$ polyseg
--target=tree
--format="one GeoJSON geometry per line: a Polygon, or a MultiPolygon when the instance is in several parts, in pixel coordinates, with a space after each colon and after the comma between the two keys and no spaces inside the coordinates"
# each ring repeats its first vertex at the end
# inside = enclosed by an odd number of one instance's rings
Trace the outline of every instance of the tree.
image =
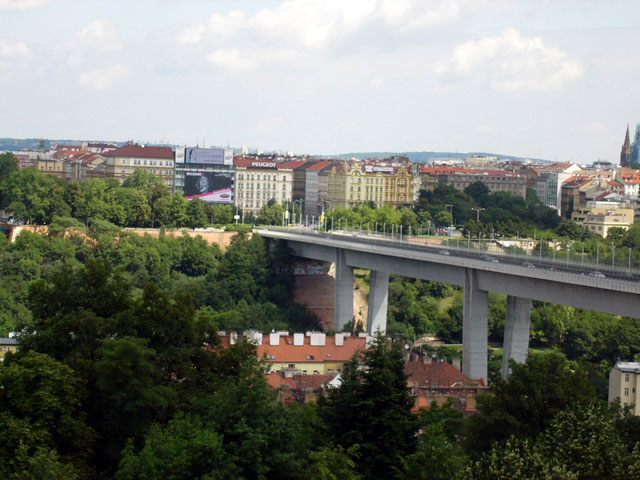
{"type": "Polygon", "coordinates": [[[18,169],[19,162],[16,156],[11,152],[6,152],[1,154],[0,155],[0,180],[8,175],[14,171],[18,169]]]}
{"type": "Polygon", "coordinates": [[[96,353],[97,359],[95,366],[96,382],[96,409],[101,412],[100,419],[100,431],[110,433],[104,454],[117,462],[127,439],[140,440],[154,420],[167,418],[166,413],[176,394],[167,386],[162,384],[162,374],[156,362],[157,352],[147,346],[148,340],[140,338],[124,337],[116,339],[104,339],[101,346],[96,353]]]}
{"type": "Polygon", "coordinates": [[[453,224],[453,217],[451,213],[445,210],[439,212],[435,215],[434,220],[436,226],[441,227],[447,227],[453,224]]]}
{"type": "Polygon", "coordinates": [[[256,224],[269,225],[282,225],[284,216],[284,208],[279,204],[271,201],[263,206],[258,213],[256,220],[256,224]]]}
{"type": "Polygon", "coordinates": [[[13,218],[25,222],[38,224],[49,223],[53,215],[70,216],[70,208],[64,201],[64,181],[53,177],[31,167],[12,171],[2,181],[2,206],[13,218]]]}
{"type": "Polygon", "coordinates": [[[574,403],[587,404],[595,397],[595,390],[582,371],[570,370],[568,361],[562,354],[555,352],[542,354],[530,355],[525,364],[511,363],[512,374],[507,381],[498,380],[494,385],[493,394],[482,394],[477,397],[478,414],[471,417],[467,425],[466,438],[467,450],[477,458],[478,454],[489,450],[494,442],[505,441],[512,433],[522,438],[537,438],[551,423],[556,414],[574,403]]]}
{"type": "Polygon", "coordinates": [[[91,454],[96,434],[85,423],[85,416],[81,409],[81,381],[69,367],[44,354],[30,351],[21,358],[13,359],[4,365],[0,363],[0,423],[5,425],[4,434],[0,440],[0,458],[9,459],[25,449],[31,454],[52,450],[67,462],[74,464],[79,471],[87,469],[87,459],[91,454]]]}
{"type": "Polygon", "coordinates": [[[469,196],[474,200],[476,204],[482,206],[486,206],[489,200],[490,193],[491,193],[489,189],[484,182],[478,181],[470,184],[464,189],[464,193],[469,196]]]}
{"type": "Polygon", "coordinates": [[[190,415],[179,415],[168,423],[168,427],[154,426],[146,436],[143,448],[137,453],[133,443],[126,447],[116,480],[180,478],[215,479],[242,478],[298,479],[304,477],[307,464],[307,455],[311,448],[311,429],[306,427],[305,412],[278,404],[263,378],[263,370],[252,349],[252,356],[246,357],[245,346],[232,347],[240,352],[239,362],[234,354],[225,358],[221,366],[226,366],[216,384],[215,390],[195,398],[190,415]]]}
{"type": "Polygon", "coordinates": [[[358,445],[346,450],[339,446],[337,447],[323,447],[316,451],[310,453],[310,458],[312,462],[310,480],[360,480],[364,477],[357,472],[354,458],[357,458],[358,445]]]}
{"type": "Polygon", "coordinates": [[[464,479],[469,480],[511,479],[552,480],[570,479],[581,480],[620,480],[637,477],[629,475],[639,464],[638,459],[626,450],[614,423],[614,418],[604,403],[592,402],[585,404],[574,404],[569,408],[558,413],[549,427],[537,440],[521,439],[514,435],[504,444],[495,444],[490,452],[484,454],[480,460],[469,466],[464,479]]]}
{"type": "Polygon", "coordinates": [[[209,223],[204,202],[199,197],[193,197],[188,203],[186,209],[186,226],[193,229],[206,227],[209,223]]]}
{"type": "Polygon", "coordinates": [[[343,369],[341,386],[331,390],[326,397],[319,399],[319,414],[325,425],[328,438],[333,443],[347,449],[359,444],[360,458],[356,460],[357,471],[369,479],[384,479],[392,477],[396,469],[401,468],[400,459],[415,452],[417,444],[416,434],[418,426],[417,419],[411,412],[413,401],[408,392],[404,370],[404,356],[398,344],[389,345],[382,335],[378,334],[371,348],[365,352],[355,356],[343,369]]]}
{"type": "Polygon", "coordinates": [[[447,437],[444,433],[442,425],[431,425],[424,429],[420,435],[416,452],[401,459],[401,465],[396,476],[397,480],[448,480],[454,478],[463,469],[466,460],[459,445],[453,440],[447,437]]]}

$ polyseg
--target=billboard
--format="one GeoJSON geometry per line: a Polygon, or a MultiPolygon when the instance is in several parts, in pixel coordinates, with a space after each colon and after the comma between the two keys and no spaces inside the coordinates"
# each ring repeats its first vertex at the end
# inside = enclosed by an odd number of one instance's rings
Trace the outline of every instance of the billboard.
{"type": "Polygon", "coordinates": [[[233,165],[233,151],[219,148],[185,148],[185,162],[191,164],[204,164],[227,165],[233,165]]]}
{"type": "Polygon", "coordinates": [[[233,175],[211,172],[185,172],[184,190],[184,194],[187,199],[198,197],[204,201],[214,203],[233,203],[233,175]]]}
{"type": "Polygon", "coordinates": [[[175,153],[175,162],[178,163],[184,163],[185,155],[185,148],[176,148],[175,153]]]}
{"type": "Polygon", "coordinates": [[[393,167],[377,166],[369,165],[365,165],[365,170],[364,168],[365,173],[374,173],[378,172],[385,173],[393,173],[394,170],[393,167]]]}

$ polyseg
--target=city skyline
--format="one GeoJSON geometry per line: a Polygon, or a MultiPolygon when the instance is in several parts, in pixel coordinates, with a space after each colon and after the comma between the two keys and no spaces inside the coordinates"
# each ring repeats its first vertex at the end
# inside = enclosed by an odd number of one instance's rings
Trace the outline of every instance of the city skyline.
{"type": "Polygon", "coordinates": [[[640,119],[640,101],[633,89],[640,62],[634,47],[639,35],[632,23],[640,7],[633,1],[547,2],[516,2],[505,0],[381,1],[296,0],[203,2],[196,0],[147,0],[132,4],[119,1],[83,3],[76,0],[0,0],[0,15],[7,20],[0,36],[0,78],[3,137],[89,138],[130,139],[178,144],[235,145],[301,153],[334,154],[358,151],[482,151],[587,164],[603,158],[617,164],[627,122],[633,132],[640,119]]]}

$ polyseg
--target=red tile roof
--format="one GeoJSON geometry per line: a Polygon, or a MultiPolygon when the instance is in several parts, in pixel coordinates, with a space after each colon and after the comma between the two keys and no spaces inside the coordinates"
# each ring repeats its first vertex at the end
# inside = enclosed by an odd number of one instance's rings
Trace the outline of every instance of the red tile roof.
{"type": "Polygon", "coordinates": [[[102,155],[109,157],[127,157],[142,158],[165,159],[174,159],[174,155],[173,150],[169,147],[146,146],[134,145],[127,145],[105,153],[102,155]]]}
{"type": "Polygon", "coordinates": [[[421,172],[432,175],[450,175],[463,174],[481,176],[494,176],[492,177],[500,176],[521,177],[521,174],[509,170],[473,169],[460,167],[438,166],[421,166],[421,172]]]}
{"type": "Polygon", "coordinates": [[[332,163],[328,161],[322,161],[318,162],[313,162],[313,164],[309,166],[306,170],[313,171],[319,171],[331,165],[332,163]]]}
{"type": "Polygon", "coordinates": [[[425,364],[419,361],[410,361],[405,366],[405,374],[409,377],[408,381],[416,383],[419,387],[430,386],[451,387],[458,386],[462,387],[466,385],[479,385],[484,386],[484,379],[472,379],[447,362],[435,361],[429,364],[425,364]]]}
{"type": "MultiPolygon", "coordinates": [[[[303,345],[299,346],[294,345],[294,335],[280,336],[280,340],[279,345],[268,345],[270,338],[269,334],[264,334],[262,345],[257,345],[257,353],[260,358],[271,355],[275,358],[267,357],[266,361],[270,363],[312,363],[335,362],[345,362],[351,359],[354,354],[358,351],[364,351],[366,347],[366,339],[363,337],[344,337],[344,346],[337,346],[335,343],[335,336],[326,336],[325,346],[314,346],[310,345],[310,337],[305,335],[303,345]]],[[[228,347],[230,343],[229,335],[226,335],[221,338],[223,347],[228,347]]]]}
{"type": "Polygon", "coordinates": [[[313,375],[304,375],[298,374],[287,378],[283,372],[273,372],[264,376],[269,386],[273,389],[280,388],[286,386],[293,390],[308,390],[312,391],[321,389],[335,378],[338,374],[326,375],[317,374],[313,375]]]}

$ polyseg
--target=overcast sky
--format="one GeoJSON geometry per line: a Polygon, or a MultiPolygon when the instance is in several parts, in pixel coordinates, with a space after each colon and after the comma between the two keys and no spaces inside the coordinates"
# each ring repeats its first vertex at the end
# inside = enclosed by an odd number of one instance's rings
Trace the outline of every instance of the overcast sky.
{"type": "Polygon", "coordinates": [[[640,119],[640,1],[634,0],[185,0],[0,0],[0,137],[29,137],[126,140],[196,144],[289,150],[298,153],[332,154],[356,151],[482,151],[583,163],[605,158],[617,163],[627,122],[633,127],[640,119]]]}

